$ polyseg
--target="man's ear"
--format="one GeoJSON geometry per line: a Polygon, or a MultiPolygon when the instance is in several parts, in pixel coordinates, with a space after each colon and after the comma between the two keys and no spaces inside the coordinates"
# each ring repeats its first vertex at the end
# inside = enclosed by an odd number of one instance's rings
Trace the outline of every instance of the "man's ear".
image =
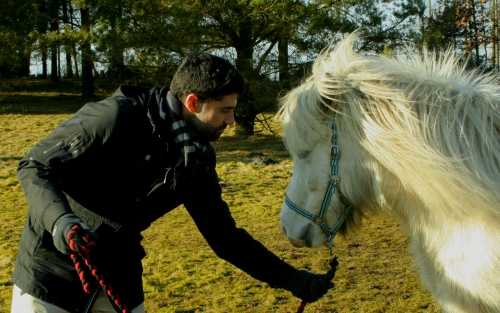
{"type": "Polygon", "coordinates": [[[193,93],[191,93],[187,95],[185,99],[185,104],[190,113],[196,113],[197,111],[197,104],[198,100],[197,96],[193,93]]]}

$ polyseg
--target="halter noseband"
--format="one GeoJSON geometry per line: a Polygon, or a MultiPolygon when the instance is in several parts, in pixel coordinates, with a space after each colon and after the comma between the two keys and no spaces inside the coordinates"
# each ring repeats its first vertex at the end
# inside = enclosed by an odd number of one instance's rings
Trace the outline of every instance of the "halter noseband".
{"type": "Polygon", "coordinates": [[[327,236],[325,243],[331,251],[333,244],[333,240],[338,231],[349,213],[352,206],[340,190],[340,184],[341,178],[338,173],[339,149],[337,139],[337,129],[334,122],[332,129],[333,130],[331,152],[331,173],[330,182],[323,200],[320,212],[317,216],[303,209],[292,202],[286,193],[285,198],[285,202],[292,210],[311,220],[315,223],[320,226],[327,236]],[[338,191],[340,197],[345,206],[344,212],[334,226],[330,230],[324,220],[332,195],[336,191],[338,191]]]}

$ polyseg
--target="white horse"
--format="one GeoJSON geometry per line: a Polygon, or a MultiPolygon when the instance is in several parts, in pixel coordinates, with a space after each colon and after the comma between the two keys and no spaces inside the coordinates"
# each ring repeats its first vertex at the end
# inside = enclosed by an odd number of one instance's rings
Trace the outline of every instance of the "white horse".
{"type": "Polygon", "coordinates": [[[358,35],[352,34],[332,51],[325,51],[315,60],[311,77],[284,97],[278,117],[282,120],[286,145],[294,161],[293,174],[281,212],[281,228],[294,246],[317,247],[325,241],[330,245],[337,230],[344,233],[358,223],[366,210],[384,210],[394,214],[411,238],[411,250],[420,272],[421,279],[440,304],[444,312],[500,312],[500,82],[497,76],[467,71],[450,51],[438,55],[427,52],[421,54],[410,51],[392,58],[357,54],[352,50],[358,35]]]}

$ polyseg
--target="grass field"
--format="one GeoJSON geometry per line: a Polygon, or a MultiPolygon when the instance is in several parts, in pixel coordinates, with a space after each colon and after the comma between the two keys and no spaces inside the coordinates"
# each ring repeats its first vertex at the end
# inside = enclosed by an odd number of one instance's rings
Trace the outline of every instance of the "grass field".
{"type": "MultiPolygon", "coordinates": [[[[147,313],[167,312],[183,313],[194,312],[295,312],[301,301],[285,291],[272,289],[229,264],[217,258],[203,239],[185,210],[181,206],[157,221],[143,234],[145,238],[143,244],[148,254],[144,261],[144,280],[147,313]]],[[[336,238],[334,252],[340,263],[335,280],[336,288],[319,301],[307,306],[305,312],[440,312],[439,306],[418,280],[418,276],[408,253],[408,240],[401,232],[396,221],[386,216],[374,216],[364,220],[362,228],[345,238],[336,238]]],[[[326,249],[294,249],[279,230],[279,214],[286,186],[291,176],[292,163],[279,137],[257,123],[257,135],[245,139],[235,138],[230,130],[214,146],[218,154],[218,172],[224,188],[223,198],[229,203],[233,215],[239,226],[244,228],[273,252],[297,268],[320,272],[326,271],[330,255],[326,249]],[[251,152],[260,152],[278,162],[268,166],[252,164],[251,152]]],[[[88,100],[79,97],[79,87],[76,83],[64,82],[56,85],[37,80],[0,81],[0,313],[9,312],[12,287],[11,278],[18,246],[18,241],[27,211],[27,206],[17,180],[15,169],[18,162],[36,142],[69,116],[88,100]]],[[[109,95],[114,87],[97,82],[97,93],[100,98],[109,95]]],[[[279,133],[279,126],[274,124],[275,133],[279,133]]]]}

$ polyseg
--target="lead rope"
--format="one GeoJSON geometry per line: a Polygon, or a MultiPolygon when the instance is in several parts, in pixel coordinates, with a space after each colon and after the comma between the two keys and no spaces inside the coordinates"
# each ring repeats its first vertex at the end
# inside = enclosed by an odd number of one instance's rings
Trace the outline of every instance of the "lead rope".
{"type": "Polygon", "coordinates": [[[95,241],[90,240],[90,235],[84,232],[79,225],[74,225],[71,229],[71,231],[66,235],[69,240],[69,245],[70,249],[78,253],[75,253],[70,255],[74,264],[74,266],[82,283],[84,291],[90,294],[91,292],[91,284],[86,278],[86,273],[84,265],[86,265],[105,292],[113,302],[121,311],[121,313],[131,313],[126,304],[122,302],[118,294],[114,292],[112,286],[107,282],[95,263],[92,262],[90,250],[95,246],[95,241]],[[79,247],[75,247],[75,243],[74,236],[82,236],[87,243],[86,245],[80,245],[79,247]]]}
{"type": "MultiPolygon", "coordinates": [[[[306,306],[309,300],[307,299],[311,297],[310,296],[309,294],[306,294],[305,298],[302,301],[297,310],[297,313],[301,313],[304,312],[306,306]]],[[[339,264],[336,256],[329,261],[330,272],[331,271],[336,272],[336,269],[339,264]]]]}

